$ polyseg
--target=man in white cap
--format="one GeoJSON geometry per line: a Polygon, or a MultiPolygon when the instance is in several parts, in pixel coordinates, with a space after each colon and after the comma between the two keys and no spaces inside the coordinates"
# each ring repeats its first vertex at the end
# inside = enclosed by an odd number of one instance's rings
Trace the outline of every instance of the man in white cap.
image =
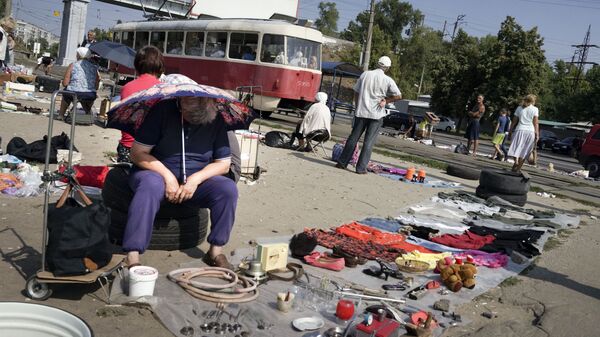
{"type": "Polygon", "coordinates": [[[354,86],[354,90],[355,116],[351,133],[338,160],[336,167],[345,169],[350,161],[357,143],[364,132],[365,134],[363,145],[356,167],[356,173],[361,174],[367,174],[367,165],[370,159],[373,146],[376,140],[383,118],[386,114],[385,105],[401,99],[401,93],[393,79],[385,74],[391,66],[391,59],[386,56],[382,56],[378,61],[378,68],[376,69],[364,72],[354,86]]]}

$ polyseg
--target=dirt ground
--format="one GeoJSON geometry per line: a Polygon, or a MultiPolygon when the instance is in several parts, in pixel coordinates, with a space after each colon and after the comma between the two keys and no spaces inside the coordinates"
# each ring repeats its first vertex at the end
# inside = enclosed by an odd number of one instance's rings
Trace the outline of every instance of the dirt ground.
{"type": "MultiPolygon", "coordinates": [[[[255,185],[239,183],[240,195],[234,230],[227,250],[246,246],[248,241],[258,237],[284,235],[300,232],[304,227],[329,227],[370,216],[384,217],[395,215],[408,206],[431,197],[441,190],[400,183],[372,174],[361,176],[334,168],[332,162],[319,156],[260,146],[259,165],[267,169],[255,185]]],[[[600,275],[597,258],[600,248],[600,226],[596,220],[586,215],[580,228],[567,232],[536,260],[535,266],[461,308],[459,312],[470,324],[450,329],[444,336],[597,336],[597,321],[600,316],[600,275]],[[485,311],[492,311],[496,317],[489,319],[480,315],[485,311]]],[[[0,301],[30,301],[23,291],[26,278],[38,269],[40,262],[43,196],[19,199],[0,195],[0,275],[0,301]]],[[[67,286],[56,287],[53,297],[43,303],[65,309],[83,318],[92,328],[96,336],[172,336],[145,308],[108,306],[102,300],[105,296],[97,286],[67,286]]],[[[109,162],[106,154],[115,151],[120,132],[95,126],[82,126],[77,128],[75,143],[83,154],[83,164],[102,165],[109,162]]],[[[39,139],[46,133],[48,119],[43,116],[0,113],[0,133],[4,148],[10,137],[19,136],[29,142],[39,139]]],[[[198,257],[208,247],[205,242],[200,247],[183,251],[148,251],[142,258],[144,263],[156,267],[162,274],[198,257]]],[[[530,192],[529,199],[533,202],[569,212],[598,215],[598,209],[565,199],[543,199],[530,192]]],[[[373,160],[400,166],[408,164],[395,159],[374,155],[373,160]]],[[[54,134],[68,130],[68,125],[58,121],[54,134]]],[[[428,176],[449,177],[437,170],[428,169],[428,176]]],[[[459,180],[469,190],[473,190],[476,182],[459,180]]],[[[328,144],[327,149],[330,153],[332,144],[328,144]]]]}

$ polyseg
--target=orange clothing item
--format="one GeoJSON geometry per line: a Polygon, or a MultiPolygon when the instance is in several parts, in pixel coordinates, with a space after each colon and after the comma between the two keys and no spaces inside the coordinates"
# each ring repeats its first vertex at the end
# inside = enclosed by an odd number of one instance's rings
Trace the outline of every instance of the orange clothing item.
{"type": "Polygon", "coordinates": [[[335,229],[336,233],[357,239],[363,241],[368,241],[394,248],[404,250],[408,252],[416,250],[423,253],[433,253],[433,252],[423,247],[413,244],[405,242],[406,237],[404,235],[395,233],[384,232],[369,226],[356,222],[351,223],[342,225],[335,229]]]}

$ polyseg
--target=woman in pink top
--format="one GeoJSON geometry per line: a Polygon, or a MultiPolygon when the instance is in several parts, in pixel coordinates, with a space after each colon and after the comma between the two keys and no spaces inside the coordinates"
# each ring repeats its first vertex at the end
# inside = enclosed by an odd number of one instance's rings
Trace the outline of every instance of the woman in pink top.
{"type": "MultiPolygon", "coordinates": [[[[121,91],[121,101],[135,93],[150,88],[156,84],[160,83],[159,78],[164,72],[164,63],[163,56],[160,50],[153,46],[146,46],[137,52],[134,62],[135,69],[138,77],[124,86],[121,91]]],[[[126,132],[122,132],[122,136],[117,148],[117,161],[131,163],[130,151],[134,141],[134,137],[126,132]]]]}

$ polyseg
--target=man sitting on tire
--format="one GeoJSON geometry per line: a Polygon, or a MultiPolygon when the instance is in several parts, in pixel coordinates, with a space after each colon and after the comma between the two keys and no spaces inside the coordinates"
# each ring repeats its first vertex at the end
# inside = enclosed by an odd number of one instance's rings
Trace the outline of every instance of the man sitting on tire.
{"type": "Polygon", "coordinates": [[[207,240],[211,245],[203,260],[207,265],[232,269],[233,267],[222,252],[224,246],[228,241],[234,223],[238,192],[234,181],[224,176],[230,171],[231,155],[225,122],[217,111],[218,107],[213,99],[194,97],[181,97],[177,100],[168,100],[156,104],[150,111],[137,132],[131,152],[131,159],[136,166],[130,176],[129,184],[134,192],[134,196],[129,207],[127,222],[123,238],[123,248],[127,253],[126,263],[130,266],[140,263],[139,255],[145,251],[149,244],[152,233],[154,219],[160,207],[161,201],[166,198],[170,203],[185,204],[210,209],[211,230],[207,240]],[[182,166],[181,133],[184,132],[186,145],[183,161],[187,164],[182,166]]]}

